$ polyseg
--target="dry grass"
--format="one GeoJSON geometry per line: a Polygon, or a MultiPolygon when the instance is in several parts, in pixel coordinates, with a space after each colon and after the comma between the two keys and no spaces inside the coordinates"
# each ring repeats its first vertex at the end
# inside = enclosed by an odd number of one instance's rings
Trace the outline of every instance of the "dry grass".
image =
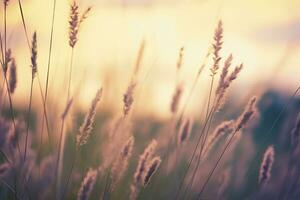
{"type": "Polygon", "coordinates": [[[247,66],[239,63],[232,69],[233,57],[231,53],[224,61],[221,51],[224,47],[224,28],[221,19],[217,24],[213,37],[213,42],[195,76],[194,80],[184,80],[183,75],[187,58],[185,46],[180,48],[173,69],[176,74],[166,120],[164,121],[152,116],[147,118],[132,111],[138,100],[137,95],[145,95],[139,89],[146,81],[142,79],[143,67],[143,60],[145,56],[146,40],[141,41],[124,94],[115,94],[112,100],[117,102],[121,106],[116,117],[111,108],[97,106],[105,94],[100,86],[84,117],[79,109],[77,96],[72,93],[74,59],[80,59],[74,52],[80,37],[79,33],[91,10],[90,6],[81,13],[77,1],[71,2],[67,29],[69,36],[66,45],[71,50],[70,65],[67,71],[67,84],[62,86],[66,91],[53,102],[47,100],[49,83],[53,39],[60,35],[54,35],[56,2],[53,2],[52,19],[45,85],[45,91],[40,79],[38,67],[38,48],[40,44],[37,38],[37,32],[33,32],[32,43],[29,43],[24,12],[21,1],[18,1],[24,30],[31,56],[31,79],[27,81],[30,88],[27,110],[13,105],[18,79],[23,74],[18,73],[17,60],[7,42],[7,16],[7,7],[14,2],[3,0],[3,28],[0,33],[1,53],[0,63],[2,68],[1,83],[0,151],[1,155],[0,170],[0,196],[7,199],[75,199],[81,200],[94,199],[181,199],[204,199],[206,195],[215,199],[244,199],[254,197],[258,199],[292,198],[299,194],[300,166],[297,160],[300,150],[299,144],[300,126],[299,107],[293,111],[291,104],[298,95],[299,87],[295,92],[290,101],[284,104],[279,113],[271,114],[272,125],[266,124],[268,133],[272,133],[279,122],[286,123],[284,132],[291,132],[290,137],[285,136],[279,140],[288,140],[285,145],[290,147],[286,152],[282,150],[284,145],[266,137],[258,149],[253,145],[255,138],[244,136],[258,131],[262,134],[259,122],[263,120],[268,121],[270,116],[263,115],[266,105],[262,97],[252,97],[244,107],[234,99],[237,92],[229,90],[239,77],[242,70],[246,72],[247,66]],[[198,91],[195,89],[201,74],[211,78],[202,88],[207,88],[208,93],[201,91],[202,97],[206,99],[203,116],[198,114],[195,108],[187,114],[190,101],[198,91]],[[243,190],[235,186],[237,181],[245,183],[251,183],[255,186],[243,190]],[[41,107],[36,106],[39,98],[35,93],[34,80],[38,81],[41,107]],[[43,143],[44,122],[46,123],[49,143],[43,143]],[[281,118],[283,114],[293,120],[293,124],[281,118]],[[247,154],[249,150],[256,152],[253,157],[247,154]],[[241,169],[244,173],[242,178],[237,174],[241,169]],[[35,113],[42,112],[41,120],[35,113]],[[239,166],[248,166],[249,162],[249,168],[240,169],[239,166]],[[211,63],[207,62],[212,54],[211,63]],[[183,93],[188,90],[188,97],[183,93]],[[254,170],[255,176],[250,175],[254,170]],[[63,104],[65,109],[60,110],[63,104]]]}

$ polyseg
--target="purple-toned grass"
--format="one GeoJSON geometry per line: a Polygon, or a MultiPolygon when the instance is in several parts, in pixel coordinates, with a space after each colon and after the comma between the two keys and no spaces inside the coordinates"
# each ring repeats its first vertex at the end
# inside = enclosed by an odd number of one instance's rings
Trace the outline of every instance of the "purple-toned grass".
{"type": "MultiPolygon", "coordinates": [[[[162,148],[157,149],[165,144],[156,133],[150,136],[152,140],[147,140],[148,145],[138,158],[134,158],[133,146],[141,147],[140,141],[146,139],[139,127],[139,117],[133,113],[136,92],[139,81],[140,69],[145,52],[146,43],[143,39],[140,45],[130,81],[123,95],[123,100],[122,114],[113,128],[107,131],[114,134],[107,137],[101,134],[91,138],[102,138],[97,141],[93,141],[99,149],[91,151],[88,143],[95,124],[100,122],[96,120],[96,110],[102,95],[102,89],[98,90],[79,130],[75,134],[74,127],[64,127],[71,108],[77,100],[76,95],[72,96],[71,86],[73,70],[74,50],[79,40],[79,33],[82,23],[86,20],[91,10],[90,6],[81,13],[77,2],[73,0],[70,6],[68,44],[71,50],[70,64],[66,96],[65,109],[59,114],[51,110],[51,124],[54,145],[42,145],[42,134],[45,120],[50,142],[49,125],[46,109],[49,83],[56,4],[56,0],[53,1],[52,19],[47,70],[44,94],[39,76],[38,63],[37,33],[33,33],[32,43],[29,42],[23,7],[20,0],[18,2],[24,30],[31,56],[31,74],[29,100],[26,120],[21,118],[24,113],[20,112],[15,120],[12,96],[16,92],[18,78],[15,52],[7,43],[7,8],[13,1],[3,0],[3,29],[0,34],[1,54],[0,64],[2,68],[3,82],[1,90],[1,112],[5,106],[5,98],[8,94],[10,116],[4,115],[0,117],[0,153],[4,160],[0,164],[0,172],[1,184],[8,189],[2,191],[11,192],[15,199],[37,199],[50,198],[65,199],[77,194],[77,199],[87,199],[94,197],[92,192],[94,187],[95,196],[102,192],[104,198],[115,198],[123,188],[127,187],[124,198],[136,199],[152,192],[154,197],[160,190],[160,182],[164,176],[173,176],[184,165],[176,159],[175,166],[166,174],[160,170],[162,161],[171,157],[173,151],[177,154],[177,149],[182,149],[183,159],[187,161],[187,166],[182,177],[176,175],[167,180],[169,184],[164,184],[168,192],[170,186],[171,199],[190,199],[195,185],[198,199],[202,198],[203,194],[225,154],[230,147],[234,148],[238,138],[257,112],[256,105],[257,101],[256,97],[251,98],[239,117],[234,120],[223,119],[219,122],[220,117],[214,117],[222,111],[230,87],[245,67],[242,63],[231,69],[233,58],[231,54],[223,61],[221,51],[223,47],[223,24],[220,19],[215,30],[211,49],[209,49],[205,59],[200,67],[193,83],[189,94],[181,109],[180,105],[183,93],[183,80],[179,80],[184,65],[185,47],[180,48],[176,66],[176,73],[175,88],[169,108],[171,115],[171,124],[167,123],[168,143],[168,149],[162,148]],[[193,96],[194,89],[210,55],[212,55],[212,63],[209,69],[211,79],[208,83],[207,105],[205,106],[204,123],[197,129],[201,120],[197,119],[194,128],[192,120],[197,116],[186,117],[185,113],[190,100],[193,96]],[[36,139],[36,129],[31,122],[32,102],[39,100],[33,95],[34,79],[38,81],[42,103],[43,114],[42,119],[35,120],[38,126],[42,123],[40,144],[36,139]],[[66,161],[65,141],[64,137],[67,133],[66,128],[72,138],[71,142],[74,147],[70,165],[66,161]],[[205,163],[211,150],[215,144],[220,144],[220,152],[216,151],[217,157],[216,163],[205,163]],[[83,176],[83,169],[90,167],[108,171],[107,176],[100,176],[99,170],[89,170],[82,180],[78,177],[83,176]],[[92,166],[77,162],[85,156],[93,158],[92,166]],[[200,180],[197,173],[202,169],[209,173],[200,180]],[[97,180],[105,182],[104,189],[100,187],[95,189],[97,180]],[[57,132],[57,121],[61,122],[60,128],[57,132]],[[225,134],[228,139],[219,141],[225,134]],[[217,86],[215,85],[217,76],[220,72],[217,86]],[[195,135],[191,135],[192,126],[194,129],[195,135]],[[24,152],[23,156],[20,150],[20,144],[24,152]],[[42,153],[42,147],[48,151],[42,153]],[[134,166],[134,173],[129,166],[134,166]],[[185,156],[188,151],[192,155],[185,156]],[[215,125],[214,131],[209,130],[215,125]],[[69,185],[75,186],[68,190],[69,185]],[[59,136],[55,139],[56,131],[59,136]],[[128,181],[127,176],[133,178],[128,181]],[[39,150],[35,149],[39,145],[39,150]]],[[[269,146],[263,156],[258,179],[258,187],[270,181],[275,154],[273,146],[269,146]]],[[[297,149],[300,129],[300,114],[291,133],[293,150],[297,149]]],[[[229,182],[228,174],[225,174],[220,187],[217,194],[220,198],[224,194],[229,182]]],[[[297,185],[300,179],[300,175],[296,180],[292,185],[297,185]]],[[[298,89],[293,97],[297,95],[298,89]]]]}

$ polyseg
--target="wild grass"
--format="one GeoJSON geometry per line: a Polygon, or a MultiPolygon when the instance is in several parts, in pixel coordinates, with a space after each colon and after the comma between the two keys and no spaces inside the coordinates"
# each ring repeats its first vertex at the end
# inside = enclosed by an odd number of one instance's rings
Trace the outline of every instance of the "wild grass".
{"type": "Polygon", "coordinates": [[[26,134],[25,144],[24,155],[24,162],[26,159],[28,142],[29,126],[29,121],[31,112],[32,104],[32,99],[33,89],[34,79],[36,75],[37,71],[37,38],[36,31],[33,35],[32,43],[31,48],[31,67],[32,71],[31,76],[31,81],[29,98],[28,109],[27,123],[26,134]]]}
{"type": "Polygon", "coordinates": [[[225,45],[231,47],[226,42],[226,24],[218,20],[211,44],[193,80],[185,80],[182,75],[186,65],[186,47],[180,47],[173,69],[175,73],[174,83],[170,93],[167,121],[151,116],[137,115],[133,110],[138,100],[138,95],[145,95],[140,88],[145,82],[142,78],[143,63],[146,53],[146,38],[142,39],[127,83],[122,98],[118,99],[116,94],[112,100],[118,102],[122,106],[116,115],[111,108],[99,105],[107,94],[105,85],[97,85],[97,90],[88,110],[83,112],[78,106],[78,96],[72,91],[74,67],[80,57],[75,54],[80,35],[83,22],[89,23],[88,16],[93,13],[90,6],[82,11],[77,1],[71,1],[69,19],[64,19],[68,24],[68,39],[65,45],[72,51],[68,61],[66,90],[57,100],[57,104],[49,105],[51,94],[50,89],[50,75],[53,57],[53,40],[60,35],[54,34],[56,14],[56,0],[49,12],[51,16],[49,47],[47,52],[45,82],[40,79],[38,67],[38,49],[40,42],[37,37],[39,31],[34,31],[31,44],[28,35],[31,31],[27,27],[26,15],[21,0],[17,1],[27,44],[30,51],[31,74],[28,83],[30,89],[28,95],[21,100],[28,99],[27,109],[21,108],[13,103],[14,95],[19,88],[18,77],[22,76],[18,71],[17,60],[7,41],[7,35],[11,30],[7,29],[7,8],[16,2],[3,0],[3,26],[0,30],[1,57],[0,62],[2,68],[1,79],[0,151],[1,155],[0,170],[0,198],[7,199],[132,199],[277,199],[296,199],[300,192],[299,187],[300,178],[298,157],[300,153],[299,137],[300,133],[300,107],[296,105],[300,88],[297,88],[288,100],[283,101],[278,112],[272,115],[271,123],[263,124],[267,131],[261,133],[259,128],[263,120],[268,119],[264,114],[267,104],[263,96],[256,97],[253,92],[247,102],[236,103],[234,94],[239,92],[232,89],[233,84],[239,81],[240,74],[249,69],[241,62],[234,64],[239,58],[230,54],[225,58],[222,51],[225,45]],[[191,107],[191,101],[199,91],[195,90],[201,76],[211,77],[202,88],[206,88],[208,93],[202,97],[208,100],[203,107],[203,116],[186,110],[191,107]],[[35,79],[39,87],[38,92],[41,98],[41,107],[35,106],[34,102],[38,100],[34,92],[35,79]],[[271,134],[277,132],[287,133],[282,138],[288,138],[284,149],[279,137],[271,134]],[[48,133],[48,144],[42,142],[45,125],[48,133]],[[261,134],[262,140],[255,144],[254,134],[261,134]],[[280,123],[288,124],[282,130],[275,130],[280,123]],[[41,118],[36,117],[39,112],[43,113],[41,118]]]}

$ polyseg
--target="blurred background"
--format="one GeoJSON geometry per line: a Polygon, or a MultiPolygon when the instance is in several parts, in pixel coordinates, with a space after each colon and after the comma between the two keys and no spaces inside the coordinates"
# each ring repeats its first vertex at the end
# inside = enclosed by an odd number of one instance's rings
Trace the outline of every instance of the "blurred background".
{"type": "MultiPolygon", "coordinates": [[[[212,42],[212,36],[218,20],[222,19],[224,26],[224,47],[222,51],[223,58],[233,52],[234,64],[244,63],[245,68],[239,77],[238,83],[234,84],[231,90],[239,98],[246,98],[255,87],[260,90],[270,87],[288,94],[292,93],[299,84],[299,78],[300,68],[299,63],[300,19],[299,12],[300,0],[264,0],[243,1],[233,0],[83,0],[78,2],[82,11],[88,6],[92,6],[92,11],[80,30],[78,43],[76,47],[74,56],[73,91],[79,91],[76,102],[81,106],[85,106],[92,98],[97,88],[103,85],[105,94],[104,103],[115,109],[120,110],[122,105],[121,100],[131,76],[141,41],[145,40],[145,51],[141,66],[141,72],[139,80],[141,84],[138,100],[136,100],[135,109],[137,113],[149,114],[166,118],[169,114],[169,104],[174,91],[176,66],[179,48],[184,46],[185,50],[181,76],[185,89],[183,98],[185,98],[212,42]]],[[[70,1],[57,1],[57,13],[55,19],[54,37],[52,63],[50,74],[50,99],[55,100],[60,96],[65,96],[66,90],[62,85],[66,84],[71,51],[68,45],[68,21],[70,1]]],[[[27,99],[31,75],[30,58],[17,2],[12,2],[8,8],[8,46],[12,48],[17,61],[18,69],[18,84],[14,100],[20,105],[27,104],[27,99]]],[[[46,75],[51,23],[52,1],[26,0],[24,4],[24,14],[30,36],[36,29],[38,37],[38,68],[41,80],[44,82],[46,75]]],[[[207,80],[209,80],[209,61],[187,109],[199,113],[199,104],[205,100],[203,96],[207,93],[207,80]]],[[[41,98],[36,87],[36,98],[41,98]]]]}
{"type": "MultiPolygon", "coordinates": [[[[212,182],[207,189],[207,194],[214,198],[220,184],[217,180],[224,171],[231,176],[230,186],[226,194],[229,199],[242,199],[257,191],[259,168],[263,153],[269,145],[274,145],[279,162],[275,164],[273,182],[274,190],[281,186],[280,182],[287,168],[281,163],[286,163],[290,142],[289,134],[293,128],[300,109],[300,103],[298,95],[290,101],[291,97],[300,84],[300,12],[300,0],[255,0],[249,1],[227,0],[77,0],[81,14],[89,5],[93,9],[80,28],[77,42],[74,52],[72,86],[71,94],[74,100],[65,128],[66,134],[64,153],[65,172],[73,161],[75,137],[97,89],[103,86],[103,95],[95,121],[95,127],[87,145],[80,149],[76,173],[74,177],[74,186],[68,197],[75,198],[81,182],[88,168],[102,166],[106,158],[119,154],[119,147],[124,138],[131,135],[135,136],[136,146],[126,175],[113,197],[120,200],[127,193],[140,155],[151,139],[159,140],[158,155],[163,156],[166,145],[172,135],[176,147],[177,143],[172,131],[177,129],[177,115],[170,112],[170,106],[177,83],[183,87],[183,95],[179,107],[179,111],[183,110],[184,103],[187,102],[185,117],[193,116],[195,122],[189,143],[179,154],[182,161],[177,165],[171,166],[173,152],[163,165],[163,176],[154,177],[154,184],[143,191],[143,199],[164,199],[174,196],[179,176],[187,165],[197,137],[202,127],[209,92],[211,59],[206,56],[210,50],[215,29],[219,20],[223,21],[224,33],[221,64],[232,53],[234,66],[244,63],[242,72],[230,87],[225,106],[212,121],[211,131],[224,120],[236,119],[241,113],[250,97],[254,95],[258,96],[257,106],[259,113],[244,132],[239,142],[226,157],[212,182]],[[123,138],[114,143],[111,151],[106,149],[109,144],[112,130],[122,121],[123,97],[131,80],[140,47],[144,43],[144,51],[137,80],[137,87],[132,108],[132,114],[119,129],[123,138]],[[180,47],[184,47],[183,60],[180,73],[175,73],[180,47]],[[205,67],[189,99],[189,95],[198,72],[203,63],[205,67]]],[[[12,97],[17,119],[21,121],[27,117],[32,138],[32,149],[37,150],[39,142],[43,143],[43,129],[41,125],[43,110],[38,81],[35,78],[32,113],[26,116],[31,80],[30,54],[25,35],[17,1],[11,0],[7,12],[7,46],[11,49],[17,63],[17,88],[12,97]]],[[[57,0],[47,106],[50,124],[50,132],[58,136],[61,125],[61,116],[66,104],[67,89],[71,52],[69,45],[69,16],[71,0],[57,0]]],[[[53,1],[47,0],[22,0],[29,37],[37,30],[38,50],[38,66],[39,80],[44,91],[47,69],[53,1]]],[[[196,193],[217,157],[221,144],[217,146],[208,160],[197,173],[194,189],[196,193]]],[[[103,176],[96,185],[97,189],[92,197],[98,197],[105,185],[103,176]]],[[[4,100],[2,110],[5,117],[10,118],[8,102],[4,100]]],[[[45,144],[41,152],[43,158],[51,155],[51,149],[45,144]]],[[[1,4],[1,20],[3,16],[3,4],[1,4]]],[[[274,199],[273,192],[269,192],[270,199],[274,199]]],[[[1,34],[4,25],[0,19],[1,34]]],[[[222,137],[220,144],[227,139],[222,137]]],[[[42,164],[43,159],[36,159],[42,164]]]]}

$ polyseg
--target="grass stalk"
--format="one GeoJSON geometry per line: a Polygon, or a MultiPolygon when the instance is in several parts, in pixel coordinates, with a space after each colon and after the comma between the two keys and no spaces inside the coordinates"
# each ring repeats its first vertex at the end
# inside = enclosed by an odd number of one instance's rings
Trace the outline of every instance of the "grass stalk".
{"type": "Polygon", "coordinates": [[[30,46],[30,41],[28,35],[27,27],[26,27],[24,14],[22,5],[21,0],[18,0],[18,4],[21,16],[23,28],[24,30],[27,43],[27,44],[30,50],[31,47],[30,46]]]}
{"type": "Polygon", "coordinates": [[[72,48],[71,51],[70,63],[69,72],[68,88],[67,91],[67,104],[70,99],[71,87],[72,80],[73,64],[74,48],[72,48]]]}
{"type": "MultiPolygon", "coordinates": [[[[44,127],[45,119],[47,124],[46,123],[48,134],[48,138],[50,143],[49,131],[48,120],[44,118],[47,118],[46,111],[46,105],[48,94],[48,90],[50,74],[51,59],[52,53],[53,38],[54,28],[55,17],[56,9],[56,0],[53,0],[52,18],[51,25],[50,38],[49,45],[49,49],[47,66],[47,70],[45,86],[44,100],[43,101],[44,113],[42,121],[41,136],[40,143],[40,147],[42,147],[43,137],[44,127]]],[[[41,152],[41,149],[40,150],[41,152]]]]}
{"type": "Polygon", "coordinates": [[[56,196],[57,199],[58,197],[57,191],[59,190],[59,185],[61,173],[61,166],[62,162],[61,155],[63,154],[63,150],[62,146],[64,131],[64,121],[65,119],[63,118],[61,123],[61,127],[60,131],[59,140],[57,156],[55,172],[54,187],[55,187],[54,190],[55,191],[54,193],[56,196]]]}
{"type": "Polygon", "coordinates": [[[210,112],[209,110],[211,99],[213,88],[214,80],[214,76],[213,74],[211,81],[209,93],[208,98],[207,109],[205,119],[205,121],[208,121],[208,126],[206,130],[204,127],[204,133],[200,135],[203,135],[202,140],[200,147],[200,152],[199,156],[197,160],[196,166],[193,172],[191,177],[191,181],[188,183],[186,188],[183,194],[183,198],[184,198],[190,188],[192,188],[195,178],[198,169],[201,161],[202,152],[204,148],[206,141],[211,125],[212,120],[214,116],[215,110],[215,99],[210,112]]]}
{"type": "Polygon", "coordinates": [[[223,157],[223,156],[230,145],[231,144],[234,137],[238,131],[235,130],[230,138],[226,144],[219,157],[216,163],[210,172],[203,185],[201,188],[201,189],[198,195],[197,196],[197,197],[199,200],[205,188],[213,174],[217,167],[218,167],[219,163],[223,157]]]}
{"type": "Polygon", "coordinates": [[[71,168],[67,176],[66,183],[64,187],[63,188],[61,198],[58,197],[58,200],[63,199],[65,199],[66,191],[67,193],[68,187],[69,185],[71,180],[71,176],[72,176],[75,165],[78,158],[78,149],[76,149],[76,150],[73,161],[71,165],[71,168]]]}
{"type": "MultiPolygon", "coordinates": [[[[194,146],[193,151],[190,159],[189,160],[188,165],[184,171],[183,177],[181,178],[180,182],[179,187],[176,192],[175,197],[176,200],[179,199],[179,195],[182,188],[185,180],[187,176],[189,170],[194,159],[196,155],[197,150],[199,146],[202,136],[203,135],[205,130],[208,123],[208,120],[205,120],[204,124],[197,139],[195,147],[194,146]]],[[[212,112],[210,112],[208,116],[208,119],[212,114],[212,112]]]]}
{"type": "Polygon", "coordinates": [[[30,118],[32,103],[32,98],[33,88],[34,78],[33,76],[31,80],[30,93],[28,108],[27,113],[27,118],[26,133],[25,143],[24,152],[24,162],[26,161],[27,149],[28,143],[29,127],[30,122],[30,118]]]}

